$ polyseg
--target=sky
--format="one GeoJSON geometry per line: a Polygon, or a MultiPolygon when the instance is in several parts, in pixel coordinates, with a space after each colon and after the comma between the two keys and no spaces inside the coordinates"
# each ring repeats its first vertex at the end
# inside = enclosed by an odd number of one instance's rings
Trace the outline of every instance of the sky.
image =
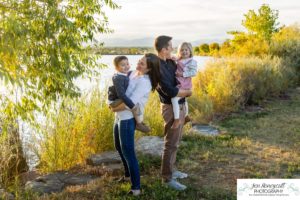
{"type": "Polygon", "coordinates": [[[115,0],[114,2],[122,7],[117,10],[105,9],[109,22],[109,27],[114,30],[114,33],[106,35],[101,35],[98,39],[109,44],[124,40],[134,40],[138,39],[142,43],[145,38],[154,38],[159,35],[163,34],[173,36],[173,39],[190,41],[203,40],[223,40],[228,38],[227,31],[236,30],[243,30],[241,23],[245,14],[251,9],[257,10],[264,3],[269,5],[272,9],[279,10],[279,21],[281,25],[288,25],[296,22],[300,22],[300,0],[206,0],[208,1],[200,0],[115,0]]]}

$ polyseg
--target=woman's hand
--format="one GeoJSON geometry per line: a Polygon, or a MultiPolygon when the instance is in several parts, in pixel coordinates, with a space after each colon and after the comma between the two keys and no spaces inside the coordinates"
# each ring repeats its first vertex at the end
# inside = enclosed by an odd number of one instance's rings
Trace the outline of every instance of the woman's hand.
{"type": "Polygon", "coordinates": [[[113,107],[109,106],[109,108],[110,108],[112,112],[117,112],[125,110],[126,108],[124,103],[122,103],[116,107],[113,107]]]}

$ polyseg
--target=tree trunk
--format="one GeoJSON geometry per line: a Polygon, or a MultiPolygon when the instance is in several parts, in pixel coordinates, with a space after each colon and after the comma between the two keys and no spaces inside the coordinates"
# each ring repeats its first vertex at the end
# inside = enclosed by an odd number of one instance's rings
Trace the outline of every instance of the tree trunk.
{"type": "Polygon", "coordinates": [[[5,185],[9,184],[12,181],[14,181],[15,177],[24,172],[28,171],[29,169],[24,155],[22,146],[22,142],[20,138],[19,132],[17,127],[9,126],[11,127],[7,129],[7,133],[5,137],[4,134],[0,129],[1,144],[0,149],[2,151],[0,155],[0,172],[1,170],[0,176],[2,184],[5,185]]]}

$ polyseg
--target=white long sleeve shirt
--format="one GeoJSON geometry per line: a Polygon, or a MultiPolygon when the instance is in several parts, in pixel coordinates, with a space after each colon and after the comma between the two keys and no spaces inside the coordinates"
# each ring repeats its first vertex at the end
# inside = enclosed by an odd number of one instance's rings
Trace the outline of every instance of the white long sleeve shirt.
{"type": "MultiPolygon", "coordinates": [[[[129,79],[129,83],[128,87],[126,91],[126,94],[133,102],[135,104],[139,103],[141,111],[144,112],[144,109],[148,99],[151,89],[152,88],[150,79],[148,75],[138,75],[138,71],[134,71],[130,74],[129,79]]],[[[116,117],[120,120],[126,120],[130,119],[134,117],[131,111],[127,109],[122,111],[116,112],[116,117]]]]}
{"type": "Polygon", "coordinates": [[[192,77],[196,75],[197,73],[197,61],[193,59],[189,60],[191,59],[182,59],[181,61],[186,67],[184,68],[183,77],[192,77]]]}

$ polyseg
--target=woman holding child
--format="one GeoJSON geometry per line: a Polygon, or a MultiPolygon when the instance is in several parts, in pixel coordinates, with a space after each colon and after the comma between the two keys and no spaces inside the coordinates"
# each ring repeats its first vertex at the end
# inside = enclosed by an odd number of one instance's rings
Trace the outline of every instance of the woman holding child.
{"type": "MultiPolygon", "coordinates": [[[[128,59],[124,56],[120,57],[116,57],[114,62],[116,69],[121,77],[118,78],[114,76],[113,80],[114,86],[113,88],[109,88],[109,96],[114,93],[118,96],[114,99],[110,97],[109,101],[112,111],[116,112],[113,133],[114,131],[114,139],[115,147],[119,153],[123,163],[125,171],[125,175],[121,180],[130,180],[132,185],[129,194],[136,196],[140,194],[140,178],[138,162],[135,154],[134,143],[134,135],[137,123],[141,126],[143,126],[142,119],[144,108],[149,96],[150,92],[155,90],[159,83],[160,77],[160,59],[154,54],[148,53],[139,60],[135,71],[129,72],[129,68],[128,59]],[[121,103],[115,103],[118,99],[122,99],[121,103]]],[[[148,132],[147,127],[144,127],[145,132],[148,132]]]]}

